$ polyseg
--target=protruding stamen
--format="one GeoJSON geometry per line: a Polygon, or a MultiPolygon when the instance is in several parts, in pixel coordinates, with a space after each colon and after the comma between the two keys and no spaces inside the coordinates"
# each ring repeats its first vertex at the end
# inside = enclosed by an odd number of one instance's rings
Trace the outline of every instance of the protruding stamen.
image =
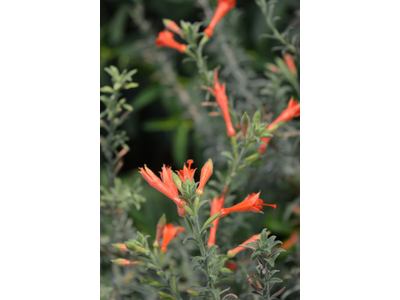
{"type": "Polygon", "coordinates": [[[275,210],[276,208],[276,204],[266,204],[264,203],[261,205],[273,207],[275,210]]]}

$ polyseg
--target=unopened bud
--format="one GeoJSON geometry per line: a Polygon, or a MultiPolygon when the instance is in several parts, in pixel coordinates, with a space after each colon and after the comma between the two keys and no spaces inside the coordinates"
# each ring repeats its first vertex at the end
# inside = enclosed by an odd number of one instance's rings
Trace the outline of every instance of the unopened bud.
{"type": "Polygon", "coordinates": [[[278,122],[280,123],[275,124],[269,128],[268,127],[268,132],[271,133],[275,132],[275,131],[281,127],[284,123],[285,122],[278,122]]]}
{"type": "Polygon", "coordinates": [[[211,159],[209,159],[205,165],[203,167],[201,171],[200,180],[199,186],[197,190],[197,195],[198,193],[201,197],[203,194],[203,190],[206,183],[212,174],[213,172],[213,164],[211,159]]]}
{"type": "Polygon", "coordinates": [[[119,258],[119,259],[112,260],[110,261],[120,266],[127,266],[138,265],[139,263],[139,261],[130,261],[126,259],[119,258]]]}
{"type": "Polygon", "coordinates": [[[111,245],[119,249],[124,252],[128,252],[131,250],[127,249],[127,248],[125,244],[113,244],[111,245]]]}
{"type": "Polygon", "coordinates": [[[172,178],[174,182],[174,183],[178,189],[178,190],[182,192],[182,182],[178,175],[173,172],[171,172],[172,174],[172,178]]]}
{"type": "Polygon", "coordinates": [[[241,119],[241,124],[240,124],[243,136],[243,138],[246,138],[247,131],[249,124],[249,118],[247,114],[247,112],[245,112],[241,119]]]}
{"type": "Polygon", "coordinates": [[[145,254],[148,254],[149,251],[144,248],[137,245],[132,242],[128,242],[124,244],[126,245],[126,246],[129,250],[134,251],[145,254]]]}
{"type": "Polygon", "coordinates": [[[227,253],[227,254],[229,258],[232,258],[237,254],[233,251],[229,250],[227,253]]]}
{"type": "Polygon", "coordinates": [[[181,35],[182,35],[182,33],[181,29],[174,21],[167,19],[163,19],[164,26],[169,30],[176,33],[176,34],[181,35]]]}
{"type": "Polygon", "coordinates": [[[258,122],[260,118],[260,112],[261,111],[257,110],[253,117],[253,122],[254,124],[258,123],[258,122]]]}

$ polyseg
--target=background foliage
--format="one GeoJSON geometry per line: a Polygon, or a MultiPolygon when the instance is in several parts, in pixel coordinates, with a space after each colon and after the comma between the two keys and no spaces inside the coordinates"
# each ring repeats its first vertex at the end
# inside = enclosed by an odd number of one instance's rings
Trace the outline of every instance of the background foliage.
{"type": "MultiPolygon", "coordinates": [[[[198,88],[200,80],[195,63],[182,63],[183,56],[175,50],[155,48],[154,41],[159,31],[164,29],[162,19],[167,18],[179,23],[180,19],[191,22],[204,20],[205,11],[200,2],[183,0],[163,0],[133,1],[101,0],[100,63],[101,73],[100,86],[112,85],[110,77],[103,69],[113,64],[120,70],[139,70],[132,78],[140,86],[121,92],[134,109],[122,126],[129,138],[127,142],[130,150],[124,158],[124,163],[119,175],[123,184],[133,187],[139,177],[138,168],[145,164],[154,171],[159,171],[164,163],[174,170],[181,169],[183,162],[192,157],[198,170],[210,156],[214,162],[214,169],[226,170],[226,158],[219,154],[230,146],[226,139],[223,118],[208,116],[213,108],[201,106],[206,92],[198,88]]],[[[237,117],[235,126],[245,110],[252,116],[256,109],[262,107],[263,121],[269,122],[285,108],[291,94],[299,99],[299,90],[290,83],[271,80],[265,73],[269,62],[277,64],[277,57],[282,58],[279,41],[261,36],[271,32],[260,9],[254,1],[237,1],[237,6],[224,19],[215,37],[205,48],[210,70],[220,65],[221,81],[227,83],[227,90],[231,90],[237,117]]],[[[267,210],[264,215],[243,216],[240,224],[228,218],[221,220],[216,244],[223,243],[226,249],[234,248],[253,234],[259,233],[266,227],[281,240],[286,240],[299,225],[292,212],[293,206],[299,203],[299,136],[279,137],[279,132],[295,132],[299,126],[299,119],[286,123],[271,141],[264,156],[257,166],[246,170],[235,194],[236,200],[245,198],[248,193],[262,191],[261,198],[268,203],[277,203],[277,210],[267,210]],[[224,227],[230,228],[232,232],[220,230],[224,227]]],[[[146,198],[139,211],[135,205],[130,206],[126,217],[131,220],[126,228],[126,235],[132,235],[131,227],[154,237],[158,219],[164,212],[168,217],[168,222],[182,223],[176,212],[176,207],[161,194],[142,181],[142,189],[139,193],[146,198]]],[[[291,36],[299,32],[299,0],[284,0],[276,3],[274,15],[281,18],[275,22],[277,29],[282,33],[292,24],[291,36]]],[[[117,282],[109,270],[125,273],[107,262],[111,252],[102,258],[102,295],[108,299],[117,282]]],[[[296,286],[297,275],[289,275],[297,270],[291,267],[298,264],[297,251],[293,251],[276,262],[286,269],[286,286],[296,286]]],[[[102,168],[101,184],[106,185],[105,172],[102,168]]],[[[116,225],[115,220],[110,218],[102,221],[116,225]]],[[[171,256],[173,251],[183,252],[171,245],[171,256]]],[[[209,1],[213,10],[217,1],[209,1]]],[[[123,273],[120,280],[125,281],[127,275],[123,273]]],[[[197,181],[200,172],[196,174],[197,181]]]]}

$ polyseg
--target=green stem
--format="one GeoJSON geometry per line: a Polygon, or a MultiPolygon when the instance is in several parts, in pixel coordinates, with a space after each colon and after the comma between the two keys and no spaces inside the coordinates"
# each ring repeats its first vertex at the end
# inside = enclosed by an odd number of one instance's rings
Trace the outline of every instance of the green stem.
{"type": "MultiPolygon", "coordinates": [[[[201,236],[200,226],[198,220],[198,215],[194,216],[196,217],[191,217],[189,218],[185,215],[185,219],[190,230],[193,238],[197,240],[202,258],[204,258],[204,263],[206,263],[206,264],[201,267],[205,270],[207,276],[208,288],[210,289],[214,289],[214,285],[213,284],[212,279],[210,276],[208,265],[208,261],[207,264],[205,259],[206,255],[206,249],[202,239],[201,236]],[[196,232],[196,234],[194,234],[192,225],[194,225],[196,232]]],[[[215,294],[212,294],[213,300],[217,300],[214,295],[215,294]]]]}
{"type": "Polygon", "coordinates": [[[158,271],[163,273],[159,274],[164,280],[168,282],[169,288],[169,289],[174,295],[177,299],[182,300],[182,299],[179,294],[179,291],[175,291],[175,289],[176,287],[172,285],[172,281],[168,281],[168,278],[164,271],[162,269],[163,252],[161,250],[160,257],[157,254],[157,250],[158,249],[154,248],[154,253],[152,252],[150,252],[150,258],[153,263],[158,267],[158,271]]]}

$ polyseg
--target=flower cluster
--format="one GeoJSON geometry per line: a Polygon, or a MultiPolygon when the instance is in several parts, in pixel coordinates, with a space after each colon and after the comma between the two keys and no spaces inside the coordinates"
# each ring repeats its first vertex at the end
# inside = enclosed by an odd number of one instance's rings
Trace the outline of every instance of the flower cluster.
{"type": "MultiPolygon", "coordinates": [[[[173,177],[174,173],[172,173],[171,168],[164,165],[160,173],[161,179],[154,174],[146,165],[144,168],[140,168],[140,173],[145,180],[153,187],[174,201],[177,206],[178,213],[181,217],[185,216],[187,212],[184,208],[186,204],[185,200],[181,199],[178,193],[178,189],[174,182],[173,177]]],[[[200,180],[198,185],[197,192],[199,195],[203,195],[203,190],[206,183],[211,175],[213,171],[213,165],[210,159],[204,166],[201,171],[200,180]]],[[[193,162],[193,160],[188,160],[189,167],[184,166],[183,170],[176,171],[181,181],[186,182],[187,180],[192,181],[196,169],[191,169],[191,165],[193,162]]]]}

